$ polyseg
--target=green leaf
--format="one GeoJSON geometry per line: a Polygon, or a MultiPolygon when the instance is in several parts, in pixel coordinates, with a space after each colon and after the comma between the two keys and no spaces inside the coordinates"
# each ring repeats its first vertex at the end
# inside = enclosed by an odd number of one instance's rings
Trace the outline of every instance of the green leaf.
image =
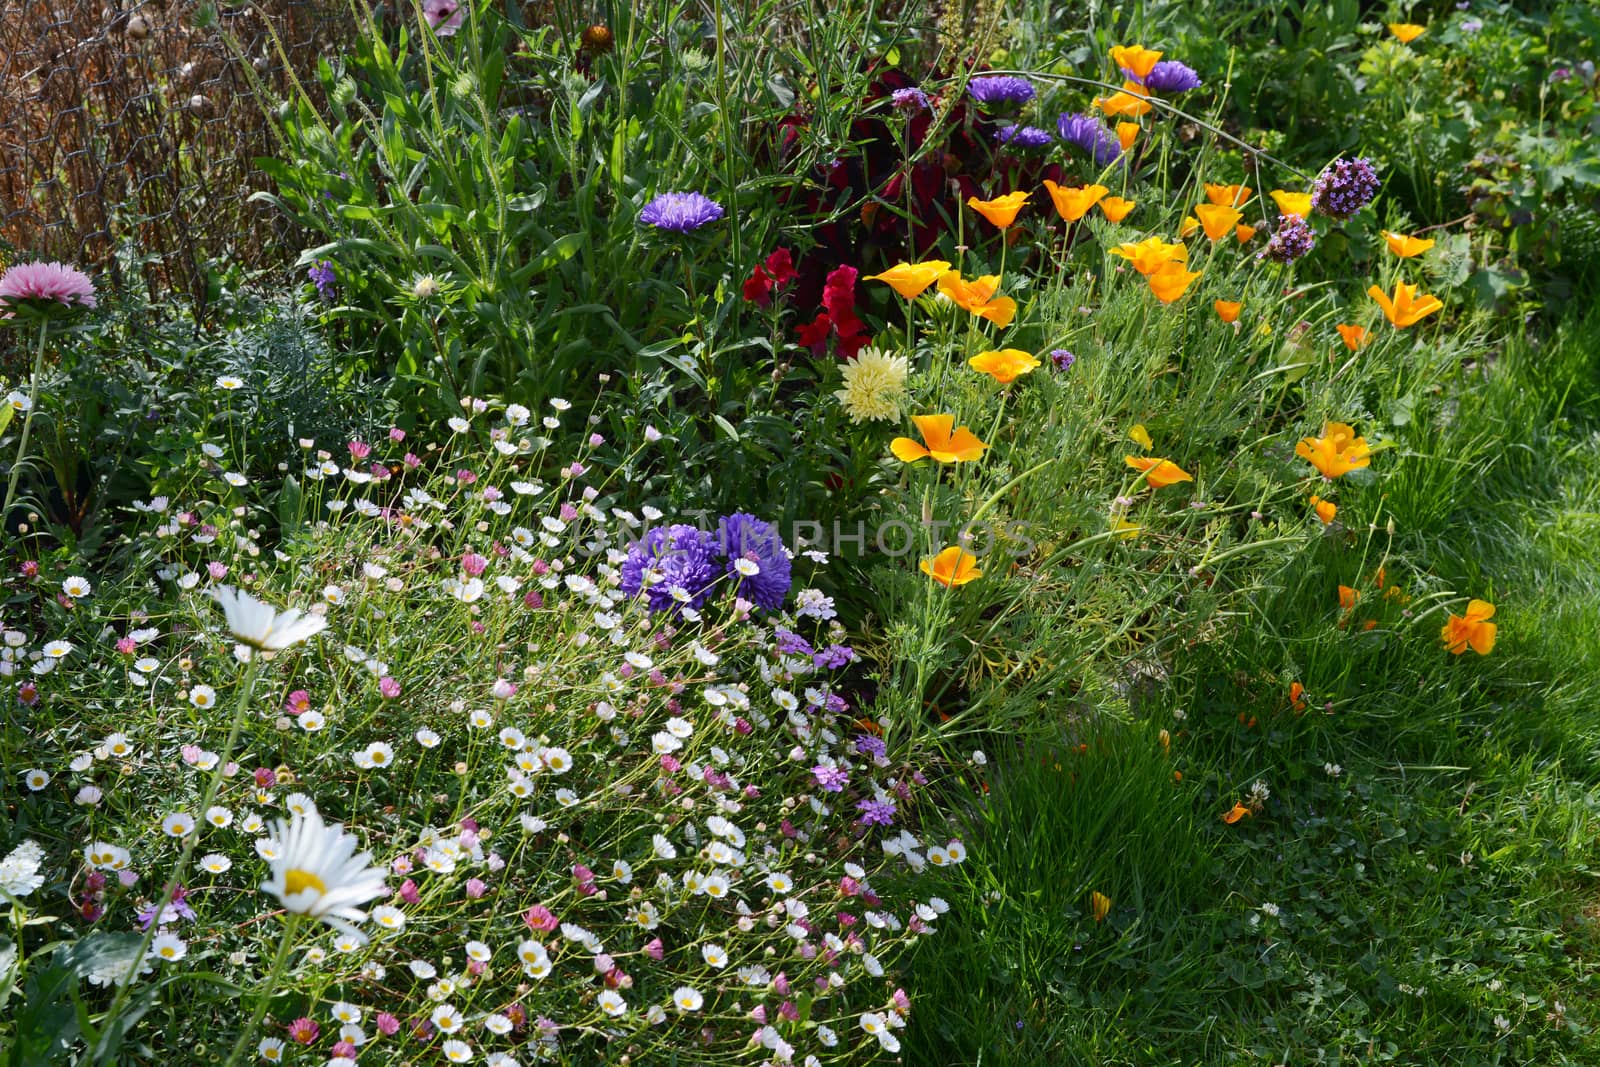
{"type": "Polygon", "coordinates": [[[584,238],[583,233],[571,233],[557,239],[529,264],[533,274],[541,273],[571,258],[582,245],[584,238]]]}

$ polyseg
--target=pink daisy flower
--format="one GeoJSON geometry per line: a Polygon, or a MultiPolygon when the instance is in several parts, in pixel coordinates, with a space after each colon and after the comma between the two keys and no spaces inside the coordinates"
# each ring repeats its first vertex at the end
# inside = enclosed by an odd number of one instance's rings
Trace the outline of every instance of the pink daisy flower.
{"type": "MultiPolygon", "coordinates": [[[[85,274],[63,263],[40,261],[12,266],[0,274],[0,305],[9,309],[24,302],[56,302],[68,308],[77,306],[91,308],[96,307],[95,286],[85,274]]],[[[8,309],[6,317],[11,317],[12,312],[8,309]]]]}
{"type": "Polygon", "coordinates": [[[465,21],[466,13],[458,0],[424,0],[423,11],[425,17],[437,36],[444,37],[454,35],[465,21]]]}

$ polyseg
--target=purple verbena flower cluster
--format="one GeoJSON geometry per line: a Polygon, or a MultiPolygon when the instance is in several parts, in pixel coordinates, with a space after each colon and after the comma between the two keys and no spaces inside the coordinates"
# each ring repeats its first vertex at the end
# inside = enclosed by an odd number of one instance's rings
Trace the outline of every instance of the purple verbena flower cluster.
{"type": "Polygon", "coordinates": [[[332,261],[323,260],[316,263],[308,269],[308,277],[314,284],[320,297],[325,300],[332,300],[335,294],[334,288],[336,277],[332,261]]]}
{"type": "Polygon", "coordinates": [[[1258,258],[1267,258],[1282,264],[1292,263],[1311,252],[1315,245],[1315,234],[1303,217],[1295,215],[1282,216],[1264,250],[1258,254],[1258,258]]]}
{"type": "Polygon", "coordinates": [[[1372,162],[1364,157],[1353,159],[1339,159],[1322,172],[1312,186],[1312,208],[1322,214],[1341,221],[1352,217],[1375,198],[1380,188],[1380,182],[1372,162]]]}

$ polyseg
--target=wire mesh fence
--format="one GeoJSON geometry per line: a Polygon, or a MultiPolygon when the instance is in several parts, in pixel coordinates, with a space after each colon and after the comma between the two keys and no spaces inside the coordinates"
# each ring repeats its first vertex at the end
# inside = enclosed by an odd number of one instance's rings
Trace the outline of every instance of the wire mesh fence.
{"type": "Polygon", "coordinates": [[[185,292],[203,305],[208,290],[208,265],[229,259],[249,269],[278,263],[293,243],[283,220],[245,195],[265,184],[251,160],[273,151],[267,110],[274,96],[289,92],[292,71],[309,89],[317,59],[336,55],[354,25],[344,0],[271,0],[235,7],[177,0],[2,0],[0,20],[0,249],[64,259],[108,274],[115,284],[185,292]]]}

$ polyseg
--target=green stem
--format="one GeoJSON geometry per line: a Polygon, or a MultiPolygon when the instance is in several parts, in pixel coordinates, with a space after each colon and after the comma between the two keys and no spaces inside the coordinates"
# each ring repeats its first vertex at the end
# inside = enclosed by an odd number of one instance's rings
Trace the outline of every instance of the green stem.
{"type": "Polygon", "coordinates": [[[29,407],[24,414],[23,427],[16,459],[13,464],[3,505],[0,509],[0,523],[8,517],[15,498],[23,462],[25,458],[33,419],[36,412],[38,395],[42,374],[49,320],[41,317],[38,342],[29,389],[29,407]]]}
{"type": "MultiPolygon", "coordinates": [[[[200,804],[194,832],[188,836],[173,872],[155,903],[158,915],[171,900],[186,873],[205,823],[206,813],[213,805],[220,788],[244,722],[257,677],[262,654],[258,651],[252,653],[227,737],[200,804]]],[[[126,1006],[133,982],[160,926],[158,922],[152,921],[144,936],[134,963],[119,983],[116,995],[103,1021],[101,1036],[90,1052],[91,1062],[97,1065],[104,1063],[108,1052],[107,1046],[115,1023],[126,1006]]]]}
{"type": "Polygon", "coordinates": [[[240,1057],[254,1036],[260,1023],[266,1012],[267,1006],[285,970],[293,946],[295,934],[302,916],[297,913],[286,913],[284,929],[275,957],[263,988],[256,999],[256,1005],[246,1026],[242,1029],[224,1067],[232,1067],[239,1062],[240,1057]]]}

